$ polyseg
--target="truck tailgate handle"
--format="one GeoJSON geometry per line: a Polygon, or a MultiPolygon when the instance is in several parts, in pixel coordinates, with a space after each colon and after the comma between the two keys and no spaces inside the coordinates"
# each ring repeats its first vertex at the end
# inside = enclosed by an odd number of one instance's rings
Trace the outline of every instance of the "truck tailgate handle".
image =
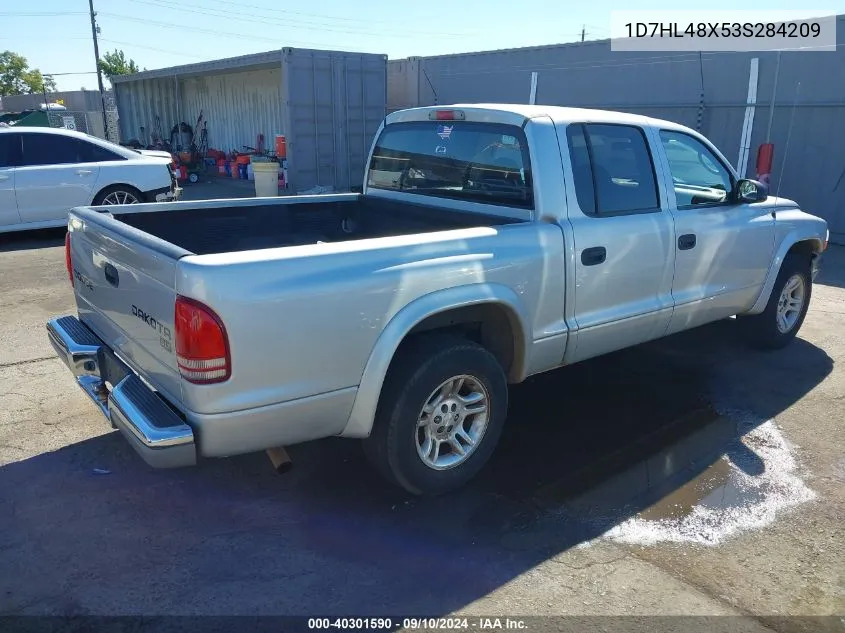
{"type": "Polygon", "coordinates": [[[117,269],[110,263],[106,263],[104,267],[104,271],[105,277],[109,284],[115,287],[119,286],[119,277],[117,269]]]}
{"type": "Polygon", "coordinates": [[[603,263],[606,259],[606,248],[601,246],[597,247],[592,247],[583,250],[581,254],[581,261],[583,265],[588,266],[597,265],[603,263]]]}

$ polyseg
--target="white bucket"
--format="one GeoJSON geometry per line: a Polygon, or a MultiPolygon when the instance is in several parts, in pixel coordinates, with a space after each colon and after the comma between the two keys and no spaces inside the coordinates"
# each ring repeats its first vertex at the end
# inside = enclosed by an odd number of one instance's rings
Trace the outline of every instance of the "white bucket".
{"type": "Polygon", "coordinates": [[[256,197],[274,197],[278,196],[278,181],[279,165],[275,162],[257,162],[252,164],[254,175],[256,197]]]}

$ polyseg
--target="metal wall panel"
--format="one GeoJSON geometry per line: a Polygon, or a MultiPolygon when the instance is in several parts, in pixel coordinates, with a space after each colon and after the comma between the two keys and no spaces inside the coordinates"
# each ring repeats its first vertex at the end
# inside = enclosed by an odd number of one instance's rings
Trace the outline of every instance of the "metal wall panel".
{"type": "Polygon", "coordinates": [[[267,69],[180,78],[179,83],[183,120],[193,127],[201,110],[207,123],[209,147],[220,149],[227,152],[234,150],[243,151],[243,146],[256,147],[258,134],[263,134],[266,148],[273,148],[275,134],[284,133],[280,90],[282,78],[281,67],[267,69]]]}
{"type": "Polygon", "coordinates": [[[845,167],[841,149],[845,144],[845,16],[838,16],[838,49],[834,52],[733,53],[611,52],[609,41],[592,42],[390,61],[390,110],[413,106],[467,102],[526,103],[529,99],[532,71],[538,72],[536,103],[627,111],[678,122],[703,132],[734,165],[737,161],[745,116],[751,59],[757,58],[759,71],[757,96],[746,175],[754,178],[757,147],[768,140],[769,114],[773,112],[770,141],[776,146],[772,176],[772,190],[799,202],[804,208],[827,219],[834,240],[845,244],[845,167]]]}
{"type": "Polygon", "coordinates": [[[119,115],[119,125],[121,141],[140,138],[140,128],[144,126],[147,142],[155,124],[155,118],[159,117],[163,137],[168,140],[171,128],[176,124],[180,109],[177,105],[176,80],[172,78],[167,78],[115,84],[114,89],[116,103],[119,115]]]}
{"type": "MultiPolygon", "coordinates": [[[[80,90],[74,91],[48,92],[47,97],[48,101],[52,103],[62,99],[68,111],[86,111],[103,110],[99,90],[80,90]]],[[[33,109],[39,109],[44,102],[44,93],[35,93],[34,94],[3,96],[0,100],[0,111],[7,112],[18,112],[33,109]]]]}
{"type": "Polygon", "coordinates": [[[283,78],[282,85],[290,188],[296,193],[318,186],[330,186],[339,191],[362,186],[365,163],[373,137],[386,113],[387,91],[387,61],[384,55],[364,54],[285,48],[283,52],[283,78]]]}

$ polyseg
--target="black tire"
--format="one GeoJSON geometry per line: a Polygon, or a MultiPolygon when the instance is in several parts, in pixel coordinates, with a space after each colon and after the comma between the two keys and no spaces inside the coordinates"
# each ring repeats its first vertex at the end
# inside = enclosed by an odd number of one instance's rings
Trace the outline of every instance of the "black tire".
{"type": "Polygon", "coordinates": [[[803,324],[810,302],[812,291],[811,262],[808,257],[797,253],[792,253],[785,257],[765,309],[760,314],[740,317],[739,321],[746,339],[751,346],[763,350],[774,350],[783,348],[794,339],[803,324]],[[801,276],[804,286],[804,293],[803,302],[797,319],[788,330],[782,331],[778,326],[778,309],[782,293],[788,282],[796,275],[801,276]]]}
{"type": "Polygon", "coordinates": [[[508,390],[506,376],[496,358],[484,347],[461,337],[443,334],[430,334],[419,336],[403,345],[393,362],[383,387],[371,434],[364,442],[365,453],[377,471],[390,481],[416,495],[436,495],[461,487],[474,477],[490,458],[500,438],[507,412],[508,390]],[[423,407],[437,387],[453,376],[469,375],[484,387],[487,397],[487,427],[478,442],[462,463],[443,470],[437,470],[427,465],[417,451],[418,419],[423,407]]]}
{"type": "Polygon", "coordinates": [[[135,188],[128,185],[113,185],[105,188],[96,195],[93,201],[93,206],[98,206],[106,204],[105,199],[112,194],[116,193],[120,194],[122,193],[129,194],[137,200],[137,203],[144,203],[144,198],[140,191],[135,188]]]}

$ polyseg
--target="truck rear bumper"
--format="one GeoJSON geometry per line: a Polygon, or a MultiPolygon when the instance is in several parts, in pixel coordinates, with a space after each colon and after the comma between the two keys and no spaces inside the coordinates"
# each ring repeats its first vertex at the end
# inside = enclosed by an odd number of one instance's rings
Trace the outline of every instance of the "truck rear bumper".
{"type": "Polygon", "coordinates": [[[109,362],[121,364],[122,376],[117,385],[110,385],[101,377],[100,366],[105,354],[110,352],[103,342],[86,326],[74,316],[64,316],[47,322],[48,337],[55,351],[75,377],[79,385],[98,407],[115,428],[119,429],[132,446],[149,465],[158,468],[188,466],[196,463],[196,444],[192,428],[187,424],[147,385],[118,359],[112,357],[109,362]]]}

